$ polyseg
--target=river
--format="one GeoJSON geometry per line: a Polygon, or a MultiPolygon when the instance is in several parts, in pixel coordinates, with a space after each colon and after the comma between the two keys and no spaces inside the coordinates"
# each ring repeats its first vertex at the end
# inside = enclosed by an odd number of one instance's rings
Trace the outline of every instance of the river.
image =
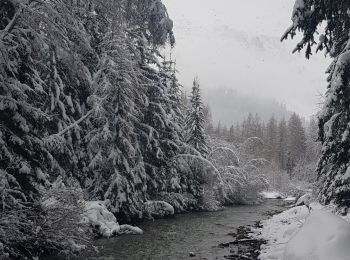
{"type": "Polygon", "coordinates": [[[233,237],[229,234],[236,231],[238,226],[252,225],[257,221],[263,220],[269,217],[266,213],[269,211],[283,210],[283,201],[279,200],[268,200],[261,205],[251,206],[241,206],[227,207],[223,211],[215,212],[209,212],[189,213],[175,216],[174,218],[151,221],[146,221],[138,226],[144,230],[144,235],[126,235],[114,238],[97,240],[95,244],[100,249],[98,254],[87,259],[100,260],[166,260],[189,259],[200,260],[225,259],[224,256],[229,255],[229,248],[220,248],[218,244],[233,241],[233,237]],[[195,257],[189,257],[190,252],[194,253],[195,257]]]}

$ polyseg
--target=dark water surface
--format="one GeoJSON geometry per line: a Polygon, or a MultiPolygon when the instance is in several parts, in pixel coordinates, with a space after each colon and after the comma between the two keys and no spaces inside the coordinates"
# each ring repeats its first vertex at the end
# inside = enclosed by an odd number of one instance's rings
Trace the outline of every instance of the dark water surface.
{"type": "Polygon", "coordinates": [[[235,232],[237,227],[245,225],[252,225],[257,221],[269,218],[265,212],[284,209],[282,207],[283,201],[273,200],[269,200],[262,204],[257,206],[241,206],[229,207],[222,211],[216,212],[189,213],[181,215],[177,215],[173,218],[169,219],[150,221],[144,222],[138,226],[144,230],[144,235],[127,235],[109,239],[101,239],[96,241],[95,245],[99,247],[100,251],[96,256],[85,257],[82,259],[107,260],[152,260],[203,259],[225,259],[224,256],[229,254],[229,248],[222,248],[218,247],[219,243],[234,241],[233,237],[228,234],[235,232]],[[189,252],[194,252],[196,257],[189,257],[189,252]]]}

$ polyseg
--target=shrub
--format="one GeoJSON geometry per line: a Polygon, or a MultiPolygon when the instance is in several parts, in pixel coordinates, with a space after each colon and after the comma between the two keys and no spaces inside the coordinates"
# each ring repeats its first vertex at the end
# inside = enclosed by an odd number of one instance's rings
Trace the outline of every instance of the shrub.
{"type": "Polygon", "coordinates": [[[29,202],[20,204],[13,208],[0,211],[0,254],[4,257],[0,259],[31,259],[45,255],[64,255],[65,258],[69,258],[75,255],[85,247],[89,240],[84,229],[84,225],[80,224],[80,217],[84,206],[80,190],[76,188],[68,188],[60,181],[55,183],[49,190],[42,190],[42,201],[39,203],[33,203],[29,202]]]}

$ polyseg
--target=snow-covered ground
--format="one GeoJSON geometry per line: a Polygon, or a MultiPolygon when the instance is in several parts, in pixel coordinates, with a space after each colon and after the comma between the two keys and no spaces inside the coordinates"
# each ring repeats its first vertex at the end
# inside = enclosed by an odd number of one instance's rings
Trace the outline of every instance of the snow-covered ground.
{"type": "Polygon", "coordinates": [[[117,234],[120,230],[120,227],[115,217],[107,208],[105,202],[101,201],[88,201],[85,206],[85,210],[82,218],[82,222],[87,224],[91,227],[95,229],[98,234],[103,237],[110,237],[117,234]]]}
{"type": "Polygon", "coordinates": [[[296,197],[290,196],[287,197],[283,200],[286,201],[292,202],[296,200],[296,197]]]}
{"type": "Polygon", "coordinates": [[[302,260],[306,259],[325,260],[350,260],[350,225],[346,221],[332,213],[324,209],[312,211],[308,218],[305,221],[304,225],[292,239],[288,243],[284,255],[285,260],[302,260]]]}
{"type": "Polygon", "coordinates": [[[280,192],[276,191],[264,191],[259,194],[261,195],[266,199],[283,199],[285,201],[292,202],[296,200],[296,197],[292,196],[287,196],[280,192]]]}
{"type": "Polygon", "coordinates": [[[106,202],[102,201],[87,201],[85,206],[85,210],[82,218],[82,222],[90,226],[97,235],[108,238],[112,236],[123,234],[141,234],[144,232],[140,228],[127,225],[119,225],[115,216],[107,209],[106,202]]]}
{"type": "Polygon", "coordinates": [[[274,216],[270,219],[262,222],[263,228],[254,230],[253,236],[267,241],[267,244],[261,247],[261,253],[259,259],[264,260],[350,260],[350,226],[347,217],[342,218],[331,212],[331,208],[326,208],[317,203],[310,203],[311,212],[306,206],[300,206],[294,207],[274,216]]]}
{"type": "Polygon", "coordinates": [[[266,199],[282,199],[284,197],[280,192],[274,191],[265,191],[261,192],[261,195],[266,199]]]}

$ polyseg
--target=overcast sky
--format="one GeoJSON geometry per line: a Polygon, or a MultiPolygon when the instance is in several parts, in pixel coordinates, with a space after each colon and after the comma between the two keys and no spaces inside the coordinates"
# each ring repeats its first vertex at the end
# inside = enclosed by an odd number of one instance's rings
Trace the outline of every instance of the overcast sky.
{"type": "Polygon", "coordinates": [[[296,41],[280,42],[280,37],[291,23],[290,19],[294,0],[163,0],[174,23],[174,30],[177,42],[173,55],[176,59],[181,83],[188,88],[196,74],[200,79],[202,88],[230,87],[244,94],[272,98],[287,105],[290,110],[295,111],[305,116],[315,114],[320,100],[319,93],[324,93],[326,86],[324,71],[329,63],[321,53],[313,56],[310,60],[306,60],[303,53],[297,54],[291,54],[296,41]]]}

